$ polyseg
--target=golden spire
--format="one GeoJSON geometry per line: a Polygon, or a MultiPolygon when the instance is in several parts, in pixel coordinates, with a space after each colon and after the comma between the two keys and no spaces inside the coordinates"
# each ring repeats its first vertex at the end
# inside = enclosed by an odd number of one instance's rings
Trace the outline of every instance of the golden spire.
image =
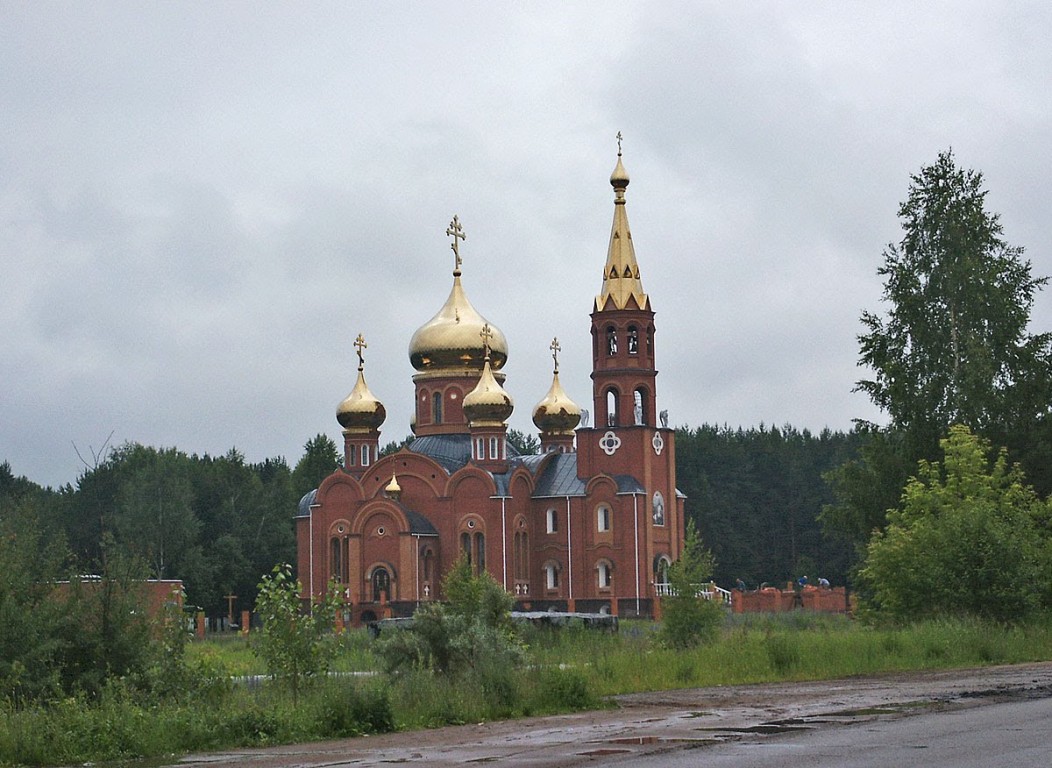
{"type": "Polygon", "coordinates": [[[596,310],[604,310],[611,301],[614,309],[624,309],[632,298],[639,309],[646,309],[649,300],[643,289],[625,208],[625,191],[630,181],[621,159],[621,136],[620,131],[617,135],[618,145],[618,160],[609,180],[615,191],[615,210],[601,292],[596,298],[596,310]]]}
{"type": "Polygon", "coordinates": [[[337,419],[347,432],[365,433],[378,429],[383,423],[386,417],[385,407],[370,391],[365,381],[363,349],[367,347],[363,334],[359,334],[354,343],[359,361],[357,380],[352,391],[337,407],[337,419]]]}
{"type": "Polygon", "coordinates": [[[580,407],[570,399],[561,386],[558,371],[558,353],[561,348],[556,337],[552,339],[550,347],[554,361],[553,381],[549,390],[544,399],[535,407],[532,417],[534,423],[541,432],[547,434],[572,434],[581,419],[581,412],[580,407]]]}

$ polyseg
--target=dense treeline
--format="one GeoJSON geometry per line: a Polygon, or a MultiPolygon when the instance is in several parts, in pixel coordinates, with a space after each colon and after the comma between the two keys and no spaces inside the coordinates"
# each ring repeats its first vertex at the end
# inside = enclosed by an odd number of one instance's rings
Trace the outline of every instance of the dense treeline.
{"type": "Polygon", "coordinates": [[[765,581],[775,585],[807,574],[812,580],[823,577],[834,583],[845,583],[853,549],[843,540],[824,535],[817,518],[824,505],[834,501],[822,475],[855,456],[863,438],[856,430],[848,433],[824,430],[817,435],[790,427],[727,428],[706,425],[696,429],[678,428],[676,441],[678,487],[688,496],[687,510],[716,559],[715,580],[728,587],[740,579],[752,588],[765,581]]]}
{"type": "MultiPolygon", "coordinates": [[[[226,615],[228,594],[238,595],[234,609],[252,607],[258,583],[277,563],[293,561],[295,550],[292,516],[299,498],[336,467],[339,455],[333,442],[321,434],[306,443],[305,452],[293,470],[282,457],[251,465],[235,449],[220,457],[189,455],[176,449],[127,444],[108,453],[96,466],[87,468],[75,484],[53,491],[13,475],[9,464],[0,465],[0,508],[21,499],[45,539],[63,542],[70,553],[64,564],[70,573],[101,573],[104,541],[111,539],[117,548],[140,559],[150,577],[183,579],[189,604],[202,607],[211,615],[226,615]]],[[[843,582],[847,567],[848,550],[823,536],[815,518],[830,498],[821,474],[854,455],[856,435],[824,431],[817,436],[791,427],[739,429],[704,427],[677,431],[678,481],[705,544],[716,554],[716,581],[730,586],[738,577],[753,585],[763,581],[779,582],[804,573],[843,582]]]]}
{"type": "Polygon", "coordinates": [[[66,556],[55,561],[54,568],[62,572],[41,574],[45,578],[104,572],[106,543],[137,560],[148,578],[183,579],[188,604],[201,607],[211,615],[225,615],[229,606],[225,595],[236,595],[235,610],[252,608],[260,578],[278,563],[295,559],[293,516],[298,499],[335,468],[338,460],[336,445],[321,434],[306,443],[304,455],[292,470],[282,457],[251,464],[235,449],[220,457],[189,455],[171,447],[160,449],[129,443],[109,452],[95,466],[87,467],[76,483],[56,490],[42,488],[23,477],[15,477],[8,462],[0,465],[0,516],[31,526],[40,538],[64,549],[66,556]]]}

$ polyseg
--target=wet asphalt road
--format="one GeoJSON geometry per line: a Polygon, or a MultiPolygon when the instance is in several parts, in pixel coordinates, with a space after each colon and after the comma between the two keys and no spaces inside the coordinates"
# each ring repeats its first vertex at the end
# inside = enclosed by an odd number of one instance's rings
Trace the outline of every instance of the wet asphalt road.
{"type": "Polygon", "coordinates": [[[691,689],[619,697],[617,709],[560,716],[470,725],[327,742],[189,756],[170,764],[190,768],[321,768],[408,765],[435,766],[491,765],[533,767],[586,765],[655,766],[790,766],[800,768],[898,766],[1052,768],[1052,662],[818,682],[691,689]]]}

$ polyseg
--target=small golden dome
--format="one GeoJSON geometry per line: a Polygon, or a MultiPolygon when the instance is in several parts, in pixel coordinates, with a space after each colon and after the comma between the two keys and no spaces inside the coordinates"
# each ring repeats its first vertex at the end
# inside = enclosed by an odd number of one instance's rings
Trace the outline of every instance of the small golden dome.
{"type": "Polygon", "coordinates": [[[630,180],[626,170],[622,162],[620,150],[618,156],[617,163],[614,170],[611,175],[610,180],[611,185],[616,189],[624,190],[629,185],[630,180]]]}
{"type": "Polygon", "coordinates": [[[402,490],[396,479],[396,475],[392,473],[392,478],[389,484],[385,487],[384,491],[388,497],[398,501],[402,490]]]}
{"type": "Polygon", "coordinates": [[[561,386],[558,372],[554,372],[551,386],[545,398],[537,404],[533,412],[532,421],[542,433],[551,434],[572,434],[581,419],[581,408],[570,399],[561,386]]]}
{"type": "MultiPolygon", "coordinates": [[[[477,385],[463,400],[463,411],[471,426],[501,426],[513,412],[513,401],[493,375],[489,355],[485,356],[482,374],[477,385]]],[[[487,326],[483,331],[483,335],[489,330],[487,326]]]]}
{"type": "Polygon", "coordinates": [[[352,392],[337,406],[337,419],[347,432],[366,432],[378,429],[383,423],[386,417],[385,407],[369,390],[364,377],[364,361],[362,355],[362,349],[367,346],[360,333],[354,344],[358,348],[359,363],[357,380],[352,392]]]}

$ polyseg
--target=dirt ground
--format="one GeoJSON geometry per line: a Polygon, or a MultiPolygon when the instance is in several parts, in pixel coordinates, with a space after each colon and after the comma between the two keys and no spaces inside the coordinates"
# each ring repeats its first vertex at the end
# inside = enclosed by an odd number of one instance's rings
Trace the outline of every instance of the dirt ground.
{"type": "Polygon", "coordinates": [[[174,764],[264,768],[306,768],[326,766],[375,766],[404,763],[432,766],[450,766],[468,763],[496,763],[508,766],[563,766],[630,762],[636,756],[699,748],[729,740],[756,739],[801,728],[812,728],[892,717],[906,717],[912,712],[978,706],[1016,698],[1052,697],[1052,662],[1047,663],[916,673],[816,682],[687,689],[617,697],[617,708],[595,712],[471,725],[300,745],[190,756],[174,764]]]}

